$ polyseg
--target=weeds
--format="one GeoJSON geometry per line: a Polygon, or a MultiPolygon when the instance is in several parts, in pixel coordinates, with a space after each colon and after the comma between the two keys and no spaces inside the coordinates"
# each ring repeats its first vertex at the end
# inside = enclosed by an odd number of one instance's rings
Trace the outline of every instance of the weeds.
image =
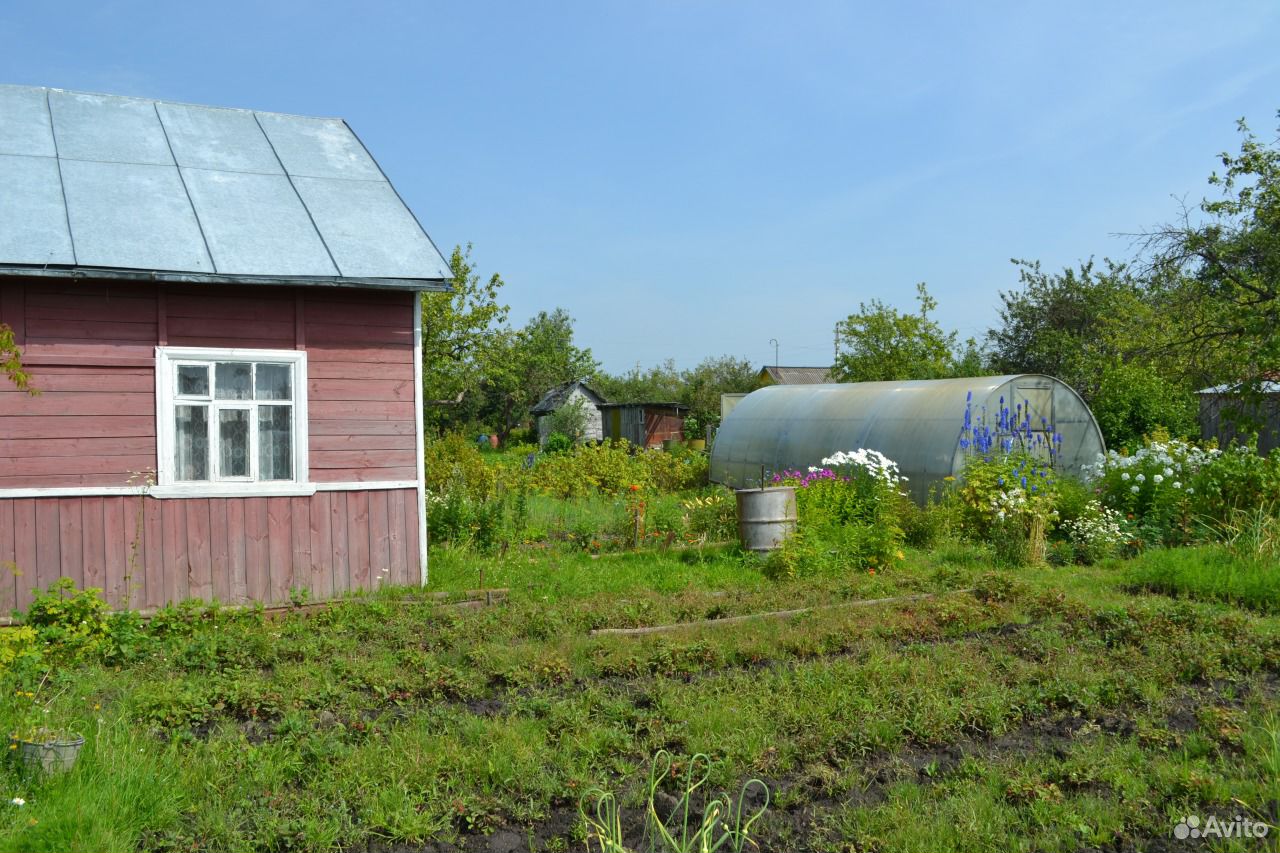
{"type": "MultiPolygon", "coordinates": [[[[751,836],[751,828],[766,812],[769,800],[769,787],[759,779],[750,779],[743,786],[735,802],[727,793],[711,799],[704,794],[700,802],[694,796],[710,779],[711,759],[705,754],[695,754],[686,761],[679,761],[666,750],[659,750],[652,760],[647,785],[641,842],[649,853],[709,853],[720,850],[739,852],[756,845],[751,836]],[[662,792],[669,780],[677,781],[675,796],[662,792]],[[753,789],[758,795],[759,803],[749,802],[753,789]]],[[[589,852],[594,842],[599,853],[639,853],[636,847],[628,847],[617,800],[612,793],[592,789],[579,804],[579,813],[587,829],[587,845],[589,852]]]]}

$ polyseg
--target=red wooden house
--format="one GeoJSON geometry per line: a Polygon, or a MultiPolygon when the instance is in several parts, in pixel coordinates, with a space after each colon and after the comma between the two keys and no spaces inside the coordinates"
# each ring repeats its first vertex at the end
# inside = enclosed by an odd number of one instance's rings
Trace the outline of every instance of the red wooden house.
{"type": "Polygon", "coordinates": [[[426,581],[418,294],[446,288],[447,264],[362,144],[343,121],[0,85],[0,322],[12,328],[38,395],[29,396],[0,381],[0,613],[26,605],[31,590],[66,575],[82,586],[103,588],[114,605],[145,609],[189,597],[235,602],[285,603],[299,589],[317,600],[383,583],[414,584],[426,581]]]}

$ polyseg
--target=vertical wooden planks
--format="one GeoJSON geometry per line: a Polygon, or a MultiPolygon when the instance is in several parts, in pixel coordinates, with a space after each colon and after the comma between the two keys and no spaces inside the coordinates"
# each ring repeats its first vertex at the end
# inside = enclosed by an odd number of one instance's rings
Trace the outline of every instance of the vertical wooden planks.
{"type": "Polygon", "coordinates": [[[333,582],[335,595],[352,590],[351,575],[349,565],[347,511],[347,493],[334,491],[331,495],[331,531],[333,546],[333,582]]]}
{"type": "Polygon", "coordinates": [[[185,513],[188,555],[190,568],[189,579],[190,596],[209,601],[213,594],[212,579],[211,524],[209,501],[205,500],[183,500],[185,513]]]}
{"type": "Polygon", "coordinates": [[[32,600],[32,591],[38,583],[37,526],[36,499],[28,498],[12,500],[14,531],[14,561],[17,565],[18,574],[15,581],[16,608],[25,610],[32,600]]]}
{"type": "Polygon", "coordinates": [[[144,540],[141,548],[145,590],[144,607],[155,608],[175,599],[167,587],[166,569],[161,501],[153,498],[146,498],[143,506],[144,518],[144,540]]]}
{"type": "Polygon", "coordinates": [[[16,558],[17,551],[14,512],[15,501],[0,499],[0,614],[7,614],[17,606],[17,590],[20,570],[16,558]]]}
{"type": "MultiPolygon", "coordinates": [[[[112,607],[123,607],[136,606],[141,599],[131,595],[125,585],[125,577],[128,573],[129,544],[133,539],[133,526],[124,520],[124,502],[133,500],[137,504],[137,499],[114,495],[102,499],[102,529],[105,533],[104,571],[102,571],[102,587],[112,607]]],[[[141,589],[141,578],[131,579],[141,589]]],[[[89,528],[86,518],[86,533],[89,528]]]]}
{"type": "Polygon", "coordinates": [[[268,544],[270,565],[270,580],[267,601],[271,603],[281,603],[289,600],[289,591],[293,585],[292,562],[292,533],[290,519],[290,499],[286,497],[272,497],[266,499],[267,505],[268,544]]]}
{"type": "Polygon", "coordinates": [[[163,564],[166,597],[171,601],[179,601],[190,596],[190,566],[187,545],[185,510],[181,501],[161,500],[163,536],[163,564]]]}
{"type": "Polygon", "coordinates": [[[227,533],[229,584],[229,600],[235,604],[242,604],[249,601],[246,566],[248,546],[245,522],[245,500],[228,500],[227,505],[227,533]]]}
{"type": "Polygon", "coordinates": [[[208,500],[210,511],[210,557],[212,596],[220,602],[228,602],[231,598],[231,575],[228,512],[228,502],[239,503],[238,499],[213,498],[208,500]]]}
{"type": "Polygon", "coordinates": [[[43,589],[59,577],[61,572],[60,565],[59,500],[55,498],[36,498],[35,503],[35,532],[36,558],[33,575],[34,586],[43,589]]]}
{"type": "Polygon", "coordinates": [[[57,509],[60,565],[54,567],[55,577],[63,576],[71,578],[77,587],[84,588],[82,529],[83,498],[66,498],[61,500],[57,509]]]}
{"type": "Polygon", "coordinates": [[[267,513],[267,498],[256,497],[245,500],[245,533],[247,589],[250,600],[263,602],[267,600],[270,583],[270,558],[267,535],[268,526],[267,513]]]}
{"type": "Polygon", "coordinates": [[[330,493],[321,491],[313,495],[310,502],[311,589],[315,598],[326,599],[332,596],[334,587],[332,538],[331,497],[330,493]]]}
{"type": "Polygon", "coordinates": [[[368,491],[369,509],[370,548],[369,555],[371,586],[376,587],[393,582],[390,571],[389,516],[388,492],[384,490],[368,491]]]}
{"type": "Polygon", "coordinates": [[[406,555],[409,573],[408,584],[416,586],[421,584],[422,568],[420,553],[417,491],[405,492],[405,529],[406,555]]]}
{"type": "Polygon", "coordinates": [[[291,564],[291,586],[306,588],[314,599],[315,593],[312,583],[312,564],[310,510],[310,497],[290,497],[290,522],[292,559],[291,564]]]}
{"type": "Polygon", "coordinates": [[[358,491],[347,494],[347,505],[349,517],[348,528],[348,542],[351,566],[351,584],[353,589],[366,589],[370,587],[369,491],[358,491]]]}
{"type": "Polygon", "coordinates": [[[406,521],[405,504],[405,490],[388,490],[388,563],[391,582],[397,585],[407,585],[411,583],[408,577],[408,572],[405,545],[404,526],[406,521]]]}
{"type": "Polygon", "coordinates": [[[118,495],[0,500],[0,564],[15,563],[22,575],[0,568],[0,612],[29,605],[29,588],[44,588],[62,575],[82,586],[101,588],[112,607],[153,608],[188,597],[239,603],[257,601],[274,605],[287,602],[293,589],[305,589],[314,600],[324,600],[349,591],[375,588],[383,584],[416,585],[419,579],[416,497],[413,489],[322,491],[310,496],[160,499],[118,495]]]}
{"type": "Polygon", "coordinates": [[[118,606],[119,602],[111,597],[112,590],[106,585],[106,563],[107,541],[109,536],[113,538],[119,535],[117,530],[105,530],[104,505],[105,501],[103,497],[84,497],[82,501],[82,527],[80,533],[84,588],[101,588],[112,604],[118,606]]]}

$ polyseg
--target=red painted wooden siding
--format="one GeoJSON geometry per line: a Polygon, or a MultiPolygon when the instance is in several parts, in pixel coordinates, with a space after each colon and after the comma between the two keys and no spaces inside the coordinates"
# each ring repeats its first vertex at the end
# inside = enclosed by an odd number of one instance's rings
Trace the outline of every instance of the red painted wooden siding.
{"type": "Polygon", "coordinates": [[[664,440],[672,439],[677,440],[684,440],[683,418],[668,409],[646,409],[644,413],[645,446],[649,447],[660,446],[664,440]]]}
{"type": "Polygon", "coordinates": [[[409,585],[419,583],[417,504],[416,489],[349,492],[319,492],[309,497],[155,499],[132,496],[23,498],[0,500],[0,614],[29,605],[32,588],[43,588],[61,576],[71,577],[80,586],[102,588],[114,607],[151,608],[192,596],[230,603],[287,603],[292,589],[305,589],[316,599],[384,584],[409,585]]]}
{"type": "Polygon", "coordinates": [[[416,480],[416,431],[412,325],[412,294],[380,293],[376,302],[367,301],[365,292],[349,293],[335,291],[308,295],[305,308],[305,340],[308,358],[311,478],[314,482],[416,480]]]}
{"type": "Polygon", "coordinates": [[[310,478],[316,482],[416,480],[413,345],[411,319],[413,294],[377,291],[311,292],[290,288],[173,287],[132,283],[0,282],[0,321],[12,325],[25,346],[24,359],[41,394],[32,398],[0,382],[0,487],[126,485],[133,472],[155,468],[154,347],[158,345],[306,349],[308,353],[310,478]]]}
{"type": "MultiPolygon", "coordinates": [[[[124,486],[135,473],[156,468],[154,347],[158,345],[307,349],[310,480],[328,483],[416,480],[412,294],[377,291],[314,291],[292,288],[189,287],[143,283],[73,282],[0,280],[0,321],[12,326],[39,395],[27,396],[0,380],[0,488],[124,486]]],[[[79,584],[103,588],[116,606],[152,607],[189,597],[274,603],[287,602],[291,588],[305,588],[316,599],[385,583],[417,583],[420,578],[416,489],[318,492],[311,497],[146,499],[134,496],[0,498],[0,614],[27,606],[31,589],[68,575],[79,584]]]]}

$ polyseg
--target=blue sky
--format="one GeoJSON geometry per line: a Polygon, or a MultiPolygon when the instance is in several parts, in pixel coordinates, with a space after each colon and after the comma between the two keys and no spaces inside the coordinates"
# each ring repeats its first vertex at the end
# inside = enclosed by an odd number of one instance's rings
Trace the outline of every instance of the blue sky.
{"type": "Polygon", "coordinates": [[[1237,147],[1234,121],[1243,116],[1267,140],[1275,136],[1280,90],[1280,3],[1236,2],[896,4],[712,2],[457,3],[387,2],[36,2],[8,0],[0,7],[0,81],[348,118],[441,248],[471,241],[482,272],[502,272],[514,322],[559,305],[576,317],[578,337],[612,372],[673,357],[682,368],[724,352],[771,364],[776,337],[784,364],[829,364],[833,323],[873,297],[912,308],[915,281],[927,281],[945,325],[978,336],[996,319],[998,292],[1017,283],[1010,257],[1040,259],[1051,270],[1093,256],[1129,257],[1128,234],[1172,217],[1181,196],[1197,202],[1220,151],[1237,147]]]}

